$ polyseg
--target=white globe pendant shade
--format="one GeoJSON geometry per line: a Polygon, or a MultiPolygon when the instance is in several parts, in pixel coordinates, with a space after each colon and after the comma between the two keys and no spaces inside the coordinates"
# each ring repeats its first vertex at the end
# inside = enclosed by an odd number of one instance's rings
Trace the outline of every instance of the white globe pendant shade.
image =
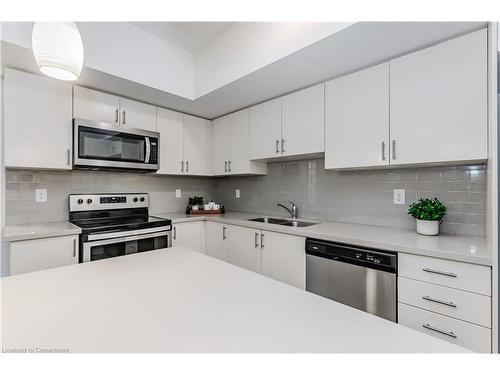
{"type": "Polygon", "coordinates": [[[32,46],[35,59],[40,71],[44,74],[57,79],[71,81],[78,79],[82,69],[84,56],[83,45],[81,37],[78,28],[74,22],[62,23],[40,22],[36,22],[33,27],[32,40],[32,46]]]}

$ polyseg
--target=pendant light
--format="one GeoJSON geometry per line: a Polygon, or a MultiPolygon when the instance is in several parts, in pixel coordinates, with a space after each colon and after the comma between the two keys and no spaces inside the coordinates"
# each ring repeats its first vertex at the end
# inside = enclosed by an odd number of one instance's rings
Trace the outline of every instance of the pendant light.
{"type": "Polygon", "coordinates": [[[74,22],[36,22],[33,27],[32,40],[32,46],[35,59],[40,71],[44,74],[53,78],[68,81],[73,81],[78,79],[82,69],[84,56],[83,45],[79,30],[74,22]]]}

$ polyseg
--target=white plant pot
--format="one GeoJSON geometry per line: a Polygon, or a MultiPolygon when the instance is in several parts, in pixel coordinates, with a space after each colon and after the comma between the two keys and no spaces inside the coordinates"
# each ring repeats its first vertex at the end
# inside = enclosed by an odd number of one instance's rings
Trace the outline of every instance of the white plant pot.
{"type": "Polygon", "coordinates": [[[417,233],[418,233],[423,235],[434,236],[439,234],[439,221],[435,221],[423,220],[416,219],[417,228],[417,233]]]}

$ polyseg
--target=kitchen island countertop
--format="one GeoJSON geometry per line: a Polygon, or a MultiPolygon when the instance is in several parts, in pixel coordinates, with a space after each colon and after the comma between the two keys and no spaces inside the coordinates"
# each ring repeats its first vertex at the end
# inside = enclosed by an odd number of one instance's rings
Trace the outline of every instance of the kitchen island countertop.
{"type": "Polygon", "coordinates": [[[4,351],[19,348],[50,348],[66,350],[70,352],[448,352],[463,353],[465,349],[394,323],[184,248],[176,247],[2,278],[2,343],[4,351]]]}

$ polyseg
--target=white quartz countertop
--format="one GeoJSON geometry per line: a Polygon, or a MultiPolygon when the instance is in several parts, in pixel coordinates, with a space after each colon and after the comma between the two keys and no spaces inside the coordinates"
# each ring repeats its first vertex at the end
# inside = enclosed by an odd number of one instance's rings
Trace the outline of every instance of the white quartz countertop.
{"type": "Polygon", "coordinates": [[[2,349],[25,348],[41,348],[66,349],[72,352],[458,352],[466,352],[465,349],[377,317],[184,248],[177,247],[1,278],[2,302],[2,349]]]}
{"type": "Polygon", "coordinates": [[[67,221],[62,221],[58,222],[51,222],[27,224],[5,226],[3,233],[3,240],[7,242],[42,238],[69,235],[76,235],[81,233],[81,229],[77,226],[67,221]]]}
{"type": "MultiPolygon", "coordinates": [[[[492,265],[492,255],[488,248],[484,237],[476,236],[464,236],[445,234],[437,236],[425,236],[417,234],[414,230],[394,228],[379,226],[326,221],[322,221],[318,224],[307,227],[297,228],[273,224],[268,224],[248,221],[248,219],[267,216],[255,213],[229,212],[224,215],[187,215],[183,213],[176,212],[172,213],[156,213],[152,216],[172,219],[174,223],[178,223],[202,220],[207,220],[230,224],[238,225],[324,240],[342,242],[350,244],[419,255],[434,257],[483,265],[492,265]]],[[[315,220],[303,219],[297,219],[310,222],[315,222],[315,220]]]]}

